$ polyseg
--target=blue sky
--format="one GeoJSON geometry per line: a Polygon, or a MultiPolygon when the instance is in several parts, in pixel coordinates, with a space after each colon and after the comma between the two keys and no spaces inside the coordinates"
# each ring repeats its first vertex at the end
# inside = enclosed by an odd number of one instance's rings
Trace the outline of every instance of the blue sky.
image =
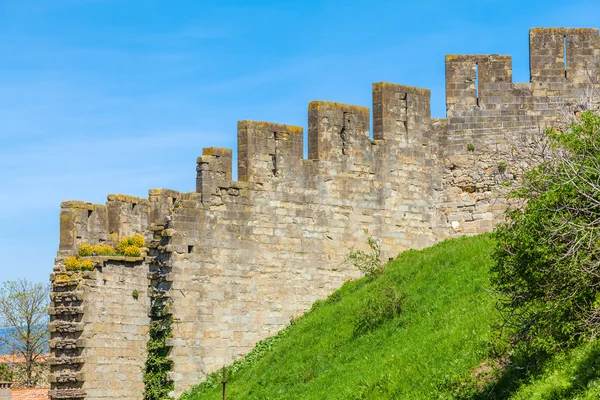
{"type": "Polygon", "coordinates": [[[22,277],[35,281],[48,281],[58,244],[59,205],[62,200],[73,199],[104,203],[107,193],[123,193],[146,197],[149,188],[169,188],[187,192],[195,189],[195,160],[203,147],[236,147],[236,120],[254,119],[306,126],[307,103],[319,99],[371,106],[371,82],[388,81],[432,89],[432,116],[445,117],[444,54],[467,53],[496,53],[513,55],[514,82],[528,81],[528,28],[533,27],[600,27],[600,3],[596,1],[356,1],[277,1],[27,0],[0,0],[0,166],[0,281],[22,277]]]}

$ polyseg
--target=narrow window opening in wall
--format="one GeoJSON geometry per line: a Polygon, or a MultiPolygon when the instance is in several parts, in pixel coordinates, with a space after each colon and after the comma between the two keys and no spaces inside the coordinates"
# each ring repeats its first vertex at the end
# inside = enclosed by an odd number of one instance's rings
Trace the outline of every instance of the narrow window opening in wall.
{"type": "Polygon", "coordinates": [[[567,37],[566,34],[563,38],[563,60],[564,74],[566,80],[568,78],[567,61],[567,37]]]}
{"type": "Polygon", "coordinates": [[[194,246],[192,245],[188,245],[188,254],[193,253],[194,249],[194,246]]]}
{"type": "Polygon", "coordinates": [[[404,103],[404,114],[405,118],[404,119],[404,124],[405,132],[407,135],[408,131],[408,95],[406,92],[403,97],[404,103]]]}
{"type": "Polygon", "coordinates": [[[346,155],[346,131],[350,126],[350,122],[349,113],[344,111],[343,116],[343,122],[342,120],[343,125],[340,133],[340,137],[342,142],[341,145],[341,149],[342,155],[346,155]]]}
{"type": "Polygon", "coordinates": [[[272,171],[273,176],[278,176],[277,159],[277,158],[276,154],[270,154],[271,157],[272,171]]]}
{"type": "Polygon", "coordinates": [[[270,154],[271,158],[272,169],[271,169],[273,177],[274,176],[278,176],[279,174],[277,163],[278,142],[279,140],[279,133],[275,131],[274,133],[273,131],[274,147],[274,154],[270,154]]]}
{"type": "Polygon", "coordinates": [[[475,68],[475,82],[476,100],[476,104],[479,108],[480,105],[479,86],[479,65],[480,64],[476,63],[475,68]]]}
{"type": "Polygon", "coordinates": [[[87,213],[88,220],[92,215],[93,213],[93,210],[88,210],[87,213]]]}
{"type": "Polygon", "coordinates": [[[131,210],[134,211],[136,210],[137,205],[136,203],[132,203],[131,206],[131,210]]]}

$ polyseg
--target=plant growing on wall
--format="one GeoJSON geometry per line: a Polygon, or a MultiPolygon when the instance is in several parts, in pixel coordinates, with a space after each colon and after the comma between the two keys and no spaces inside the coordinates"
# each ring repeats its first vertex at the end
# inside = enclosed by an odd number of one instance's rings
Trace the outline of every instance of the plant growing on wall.
{"type": "Polygon", "coordinates": [[[145,240],[143,236],[137,233],[130,236],[122,238],[117,245],[116,250],[113,246],[105,244],[99,245],[93,245],[85,243],[79,246],[77,256],[70,257],[65,260],[65,266],[68,271],[86,270],[93,270],[94,268],[92,261],[82,259],[79,257],[100,256],[116,256],[137,257],[141,257],[141,248],[145,246],[145,240]]]}
{"type": "Polygon", "coordinates": [[[130,257],[139,257],[141,254],[141,248],[145,246],[145,240],[143,236],[139,234],[134,234],[134,235],[121,239],[117,245],[116,249],[118,254],[123,255],[130,257]]]}
{"type": "Polygon", "coordinates": [[[147,355],[143,380],[145,385],[144,400],[157,400],[170,399],[169,393],[173,390],[174,386],[172,382],[168,381],[167,377],[173,366],[173,362],[168,358],[169,348],[166,340],[172,336],[172,327],[173,319],[171,315],[168,311],[168,307],[162,294],[156,290],[153,290],[151,302],[149,337],[147,344],[147,355]]]}
{"type": "Polygon", "coordinates": [[[106,256],[115,255],[116,252],[113,246],[104,244],[105,245],[93,245],[85,243],[79,247],[78,251],[78,255],[83,257],[88,256],[106,256]]]}
{"type": "Polygon", "coordinates": [[[92,261],[83,259],[78,256],[73,256],[65,259],[64,263],[67,271],[90,271],[94,270],[94,265],[92,261]]]}
{"type": "Polygon", "coordinates": [[[344,262],[353,266],[367,276],[374,276],[382,273],[384,265],[380,258],[381,256],[381,242],[377,239],[373,237],[369,237],[367,243],[371,251],[367,252],[360,250],[352,250],[345,258],[344,262]]]}

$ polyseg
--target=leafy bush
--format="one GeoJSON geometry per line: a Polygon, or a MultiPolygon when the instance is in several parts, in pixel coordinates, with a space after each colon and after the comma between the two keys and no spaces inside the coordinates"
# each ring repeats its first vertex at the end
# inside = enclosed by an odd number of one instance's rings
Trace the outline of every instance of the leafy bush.
{"type": "Polygon", "coordinates": [[[14,371],[5,364],[0,364],[0,382],[13,382],[14,375],[14,371]]]}
{"type": "Polygon", "coordinates": [[[393,284],[388,282],[381,285],[376,289],[371,297],[367,301],[366,306],[357,316],[354,322],[353,336],[356,337],[371,331],[377,328],[386,322],[395,318],[401,314],[403,302],[406,295],[400,294],[393,284]]]}
{"type": "Polygon", "coordinates": [[[535,351],[549,353],[558,347],[573,344],[581,338],[597,334],[600,326],[600,118],[588,111],[582,114],[580,121],[562,132],[548,131],[551,156],[525,175],[522,186],[510,195],[523,206],[507,211],[507,222],[496,229],[497,244],[492,282],[494,288],[500,297],[499,304],[507,325],[515,329],[517,343],[524,344],[535,351]]]}
{"type": "Polygon", "coordinates": [[[352,250],[345,258],[344,262],[348,263],[352,265],[367,276],[380,275],[383,271],[384,266],[380,258],[381,254],[381,244],[379,240],[370,236],[368,239],[368,244],[370,248],[370,252],[366,252],[359,250],[352,250]]]}

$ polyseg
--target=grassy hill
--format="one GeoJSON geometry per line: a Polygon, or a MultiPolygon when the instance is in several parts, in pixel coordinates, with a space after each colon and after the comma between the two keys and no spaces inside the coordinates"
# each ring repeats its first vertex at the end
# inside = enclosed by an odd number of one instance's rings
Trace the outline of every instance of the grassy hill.
{"type": "MultiPolygon", "coordinates": [[[[529,399],[600,398],[598,379],[600,346],[594,342],[568,353],[558,355],[533,375],[504,368],[500,373],[493,370],[495,356],[506,351],[491,328],[499,319],[488,285],[493,242],[489,235],[449,240],[422,251],[406,251],[389,264],[382,276],[349,282],[323,302],[317,302],[310,311],[276,336],[262,342],[246,357],[228,368],[228,399],[435,399],[458,398],[468,399],[501,398],[529,399]]],[[[222,399],[220,377],[218,372],[180,398],[185,400],[222,399]]]]}

